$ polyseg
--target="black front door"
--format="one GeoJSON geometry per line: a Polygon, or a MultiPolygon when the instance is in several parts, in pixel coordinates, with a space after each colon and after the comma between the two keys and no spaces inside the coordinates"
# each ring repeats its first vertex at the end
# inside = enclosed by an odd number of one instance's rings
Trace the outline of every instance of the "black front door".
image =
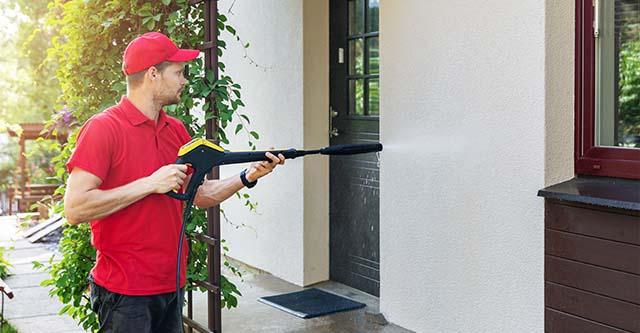
{"type": "MultiPolygon", "coordinates": [[[[379,55],[378,0],[330,0],[330,104],[331,144],[358,143],[371,143],[379,141],[379,55]]],[[[330,278],[374,295],[379,296],[379,172],[378,157],[375,153],[331,158],[330,163],[330,278]]]]}

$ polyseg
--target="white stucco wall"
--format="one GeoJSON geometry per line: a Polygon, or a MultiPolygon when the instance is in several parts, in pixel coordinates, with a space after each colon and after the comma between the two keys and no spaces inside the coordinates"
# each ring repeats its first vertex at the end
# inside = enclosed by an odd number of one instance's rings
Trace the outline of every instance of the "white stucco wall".
{"type": "MultiPolygon", "coordinates": [[[[247,106],[245,110],[251,118],[251,127],[259,133],[258,149],[281,148],[311,149],[328,145],[328,2],[321,1],[277,0],[244,0],[235,2],[221,3],[221,13],[227,15],[245,43],[250,41],[251,47],[246,51],[236,41],[228,40],[228,50],[222,59],[232,77],[242,85],[243,100],[247,106]],[[233,3],[232,14],[228,13],[228,6],[233,3]]],[[[278,167],[275,172],[259,181],[259,186],[246,192],[251,194],[253,200],[258,202],[258,214],[250,213],[240,200],[233,198],[221,205],[227,216],[235,225],[247,224],[239,228],[223,222],[222,234],[230,246],[232,257],[299,285],[307,285],[328,279],[329,256],[328,245],[329,234],[328,211],[328,159],[319,155],[287,161],[284,167],[278,167]]],[[[237,136],[230,135],[230,149],[246,150],[247,133],[241,133],[237,136]]],[[[226,166],[221,169],[222,177],[234,175],[246,166],[226,166]]],[[[231,133],[236,125],[230,125],[231,133]]]]}
{"type": "MultiPolygon", "coordinates": [[[[381,310],[391,322],[419,332],[543,332],[543,202],[535,193],[544,186],[573,176],[573,0],[555,2],[491,0],[479,2],[461,1],[381,0],[381,139],[386,148],[381,156],[381,310]]],[[[223,60],[234,78],[243,86],[243,96],[254,128],[261,134],[260,148],[317,146],[326,144],[326,101],[321,97],[328,92],[321,67],[327,54],[322,28],[327,22],[310,14],[326,16],[327,2],[284,0],[245,0],[235,2],[230,20],[251,47],[247,53],[259,66],[251,64],[238,44],[231,42],[223,60]],[[311,34],[308,24],[320,30],[311,34]]],[[[223,236],[228,240],[233,257],[302,286],[326,278],[328,256],[327,213],[327,164],[293,160],[249,192],[259,203],[259,214],[248,213],[240,201],[233,199],[222,205],[232,222],[249,225],[238,229],[223,223],[223,236]]],[[[237,173],[241,167],[227,166],[222,169],[223,176],[237,173]]],[[[244,149],[244,139],[233,139],[232,149],[244,149]]]]}
{"type": "MultiPolygon", "coordinates": [[[[329,6],[328,1],[303,0],[304,62],[304,149],[314,149],[329,145],[328,134],[329,130],[327,113],[329,108],[329,6]]],[[[304,286],[329,279],[329,157],[317,155],[305,157],[304,164],[304,286]]]]}
{"type": "Polygon", "coordinates": [[[575,89],[574,85],[575,61],[575,0],[570,0],[546,1],[546,69],[545,74],[546,94],[545,171],[545,185],[549,186],[574,177],[574,101],[575,89]]]}
{"type": "Polygon", "coordinates": [[[545,2],[540,0],[434,1],[412,0],[381,0],[380,30],[381,74],[381,138],[385,146],[381,159],[381,310],[390,321],[419,332],[543,332],[543,201],[535,195],[545,182],[545,2]]]}
{"type": "MultiPolygon", "coordinates": [[[[243,100],[246,105],[245,110],[251,119],[251,127],[260,134],[258,149],[300,147],[304,144],[303,127],[303,59],[302,2],[297,0],[244,0],[238,1],[220,2],[221,12],[228,16],[230,22],[236,29],[243,40],[251,44],[246,54],[240,43],[228,38],[228,49],[222,59],[232,77],[242,85],[243,100]],[[227,8],[233,2],[232,14],[227,12],[227,8]],[[250,58],[256,63],[257,67],[251,63],[250,58]]],[[[259,202],[257,214],[249,212],[243,205],[242,201],[232,198],[221,206],[235,225],[243,223],[248,226],[237,228],[223,221],[222,234],[231,248],[231,256],[248,264],[267,271],[286,280],[299,284],[303,284],[303,198],[302,194],[303,174],[303,159],[287,161],[285,166],[259,181],[258,186],[246,192],[251,194],[252,200],[259,202]]],[[[231,136],[229,149],[247,150],[247,134],[241,133],[237,137],[231,136]]],[[[222,177],[237,174],[244,166],[226,166],[221,168],[222,177]]]]}

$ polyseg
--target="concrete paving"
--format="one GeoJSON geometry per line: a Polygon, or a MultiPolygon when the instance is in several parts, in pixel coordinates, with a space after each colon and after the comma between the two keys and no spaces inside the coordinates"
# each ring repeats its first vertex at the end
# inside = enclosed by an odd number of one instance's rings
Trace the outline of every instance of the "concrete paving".
{"type": "Polygon", "coordinates": [[[13,290],[15,296],[12,300],[5,299],[5,318],[21,333],[34,333],[47,332],[51,333],[66,332],[84,332],[73,319],[67,316],[59,316],[58,312],[63,305],[56,299],[49,296],[47,288],[40,286],[41,281],[48,278],[48,274],[33,269],[32,261],[47,262],[54,252],[52,245],[38,244],[32,244],[20,236],[17,226],[17,218],[13,217],[0,217],[0,246],[9,249],[5,254],[8,261],[14,266],[10,268],[10,276],[4,280],[13,290]]]}
{"type": "MultiPolygon", "coordinates": [[[[223,332],[263,332],[286,333],[310,332],[317,333],[410,333],[410,331],[391,324],[385,325],[376,324],[378,309],[378,299],[360,291],[338,283],[329,281],[318,284],[313,287],[347,297],[366,304],[367,306],[361,309],[308,319],[302,319],[257,301],[261,297],[302,290],[302,288],[265,273],[248,271],[243,277],[244,283],[237,278],[230,279],[238,286],[243,295],[239,300],[238,307],[230,310],[224,309],[222,314],[223,322],[223,332]]],[[[194,317],[199,323],[206,323],[206,299],[204,294],[194,294],[194,301],[195,308],[194,317]]]]}
{"type": "MultiPolygon", "coordinates": [[[[407,333],[412,332],[391,324],[379,325],[377,298],[341,284],[333,282],[325,282],[312,286],[368,304],[365,308],[311,319],[302,319],[257,301],[261,297],[302,290],[302,288],[265,273],[243,266],[243,281],[236,277],[231,279],[244,295],[239,298],[239,307],[229,310],[223,309],[223,332],[228,333],[260,332],[281,333],[407,333]]],[[[59,316],[58,312],[62,305],[56,298],[51,298],[48,294],[48,288],[40,286],[41,281],[48,278],[48,274],[33,269],[32,261],[36,260],[46,262],[55,251],[55,246],[41,243],[31,244],[20,236],[15,217],[0,217],[0,246],[7,248],[12,247],[6,254],[13,266],[10,270],[11,275],[5,280],[14,291],[15,297],[11,300],[5,299],[5,316],[20,333],[59,332],[84,332],[74,320],[67,316],[59,316]]],[[[194,319],[203,324],[207,323],[207,309],[206,294],[197,292],[194,295],[194,319]]]]}

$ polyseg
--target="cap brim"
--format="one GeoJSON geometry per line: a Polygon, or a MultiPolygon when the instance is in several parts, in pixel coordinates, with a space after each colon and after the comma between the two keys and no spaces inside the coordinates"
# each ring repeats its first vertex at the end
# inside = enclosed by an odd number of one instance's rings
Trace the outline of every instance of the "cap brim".
{"type": "Polygon", "coordinates": [[[175,54],[167,59],[167,61],[178,62],[185,62],[190,61],[196,58],[197,58],[200,53],[200,51],[199,50],[187,49],[179,49],[175,54]]]}

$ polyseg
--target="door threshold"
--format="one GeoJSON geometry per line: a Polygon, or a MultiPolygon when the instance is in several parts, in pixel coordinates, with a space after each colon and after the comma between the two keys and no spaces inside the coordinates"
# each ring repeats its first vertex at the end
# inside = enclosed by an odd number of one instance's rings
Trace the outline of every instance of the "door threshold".
{"type": "Polygon", "coordinates": [[[306,287],[313,287],[358,301],[367,305],[366,310],[368,312],[375,313],[379,313],[379,298],[373,295],[367,293],[358,289],[351,287],[336,281],[329,280],[321,282],[306,287]]]}

